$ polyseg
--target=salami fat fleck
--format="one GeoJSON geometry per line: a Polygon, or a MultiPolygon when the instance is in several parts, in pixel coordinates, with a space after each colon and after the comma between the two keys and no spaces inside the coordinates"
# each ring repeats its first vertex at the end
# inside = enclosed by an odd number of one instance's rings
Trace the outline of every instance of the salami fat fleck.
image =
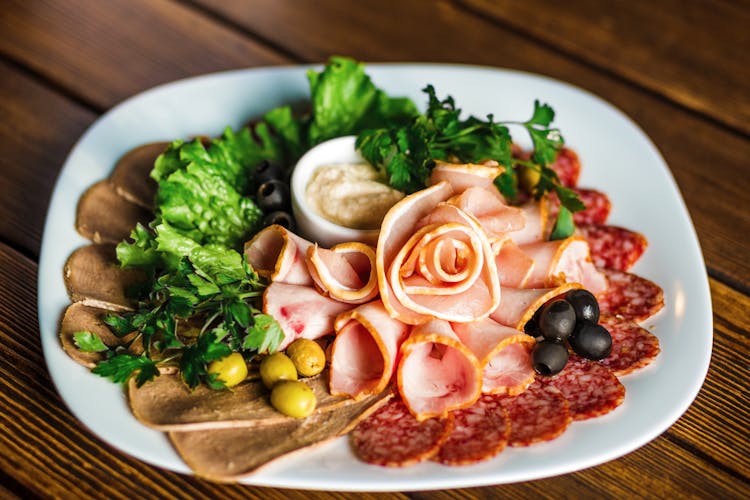
{"type": "Polygon", "coordinates": [[[663,291],[660,287],[651,281],[631,273],[624,272],[608,269],[602,269],[609,282],[608,288],[598,296],[599,306],[602,314],[608,314],[639,322],[651,317],[663,307],[664,303],[663,291]]]}
{"type": "Polygon", "coordinates": [[[508,441],[509,445],[515,447],[522,447],[531,445],[535,443],[553,440],[564,432],[572,421],[567,400],[557,388],[542,384],[537,380],[518,396],[512,397],[503,397],[502,402],[508,413],[511,429],[508,441]]]}
{"type": "Polygon", "coordinates": [[[543,385],[557,388],[567,400],[572,420],[584,420],[606,414],[613,410],[623,402],[625,394],[625,389],[611,370],[602,364],[575,356],[571,356],[565,368],[557,375],[550,377],[544,377],[539,379],[543,385]]]}
{"type": "MultiPolygon", "coordinates": [[[[574,188],[573,190],[584,205],[586,209],[574,213],[573,218],[576,225],[594,224],[599,225],[605,224],[611,210],[611,203],[608,196],[603,192],[591,189],[574,188]]],[[[556,219],[560,204],[559,199],[553,191],[550,195],[550,206],[549,219],[554,220],[556,219]]]]}
{"type": "Polygon", "coordinates": [[[592,260],[597,267],[622,271],[627,271],[636,263],[643,254],[647,246],[647,239],[641,234],[616,226],[587,223],[578,224],[577,220],[577,233],[585,238],[589,244],[592,260]]]}
{"type": "Polygon", "coordinates": [[[660,351],[659,340],[647,330],[632,321],[612,316],[602,316],[598,322],[610,332],[612,339],[612,349],[610,355],[600,362],[611,369],[616,376],[622,376],[648,365],[656,358],[660,351]]]}
{"type": "Polygon", "coordinates": [[[475,404],[468,408],[452,412],[454,425],[453,430],[449,437],[433,460],[446,465],[465,465],[475,463],[492,458],[505,449],[510,431],[510,422],[501,401],[504,397],[486,394],[481,396],[475,404]]]}
{"type": "Polygon", "coordinates": [[[354,451],[365,462],[382,466],[399,467],[411,465],[430,458],[436,454],[442,445],[448,438],[453,428],[453,418],[432,418],[419,422],[409,411],[405,404],[399,399],[394,399],[364,420],[353,430],[350,436],[354,451]]]}

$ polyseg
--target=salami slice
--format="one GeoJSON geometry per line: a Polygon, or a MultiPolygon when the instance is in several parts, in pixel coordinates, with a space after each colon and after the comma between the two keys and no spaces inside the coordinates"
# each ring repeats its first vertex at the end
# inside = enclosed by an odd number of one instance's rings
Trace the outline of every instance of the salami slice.
{"type": "Polygon", "coordinates": [[[393,467],[404,467],[430,458],[436,454],[442,445],[448,438],[453,428],[453,417],[449,414],[448,418],[432,418],[419,422],[409,411],[405,404],[399,399],[394,399],[357,425],[350,435],[351,442],[354,450],[360,459],[371,464],[393,467]]]}
{"type": "MultiPolygon", "coordinates": [[[[603,192],[590,189],[574,188],[573,190],[584,205],[586,209],[574,213],[573,218],[576,225],[593,224],[604,225],[611,211],[611,203],[608,196],[603,192]]],[[[549,220],[554,220],[556,219],[560,204],[559,199],[554,192],[549,196],[550,204],[549,220]]]]}
{"type": "Polygon", "coordinates": [[[613,316],[602,316],[598,322],[610,332],[612,339],[612,350],[609,356],[600,362],[611,369],[617,377],[625,375],[650,364],[658,355],[660,351],[659,339],[642,327],[631,321],[613,316]]]}
{"type": "Polygon", "coordinates": [[[599,363],[575,356],[571,356],[565,368],[558,375],[539,379],[543,385],[558,388],[567,401],[572,419],[577,420],[585,420],[609,413],[623,402],[625,394],[625,388],[609,368],[599,363]]]}
{"type": "Polygon", "coordinates": [[[502,403],[508,413],[511,429],[508,441],[509,445],[515,447],[525,447],[535,443],[553,440],[564,432],[572,421],[567,400],[557,388],[548,385],[544,385],[537,380],[518,396],[512,397],[503,397],[502,403]]]}
{"type": "Polygon", "coordinates": [[[658,312],[664,305],[663,291],[660,287],[651,281],[631,273],[624,272],[608,269],[600,269],[605,275],[609,282],[608,288],[597,297],[601,313],[625,318],[637,322],[643,321],[658,312]]]}
{"type": "Polygon", "coordinates": [[[573,150],[566,148],[562,148],[559,152],[555,161],[548,166],[556,172],[562,185],[568,187],[575,187],[577,184],[581,169],[581,165],[578,156],[573,150]]]}
{"type": "Polygon", "coordinates": [[[585,238],[589,244],[592,260],[597,267],[625,271],[631,268],[643,254],[647,247],[647,240],[643,235],[621,227],[588,223],[579,224],[577,220],[577,233],[585,238]]]}
{"type": "Polygon", "coordinates": [[[468,408],[452,412],[454,424],[453,430],[433,460],[446,465],[466,465],[490,459],[504,450],[507,444],[510,431],[510,422],[501,401],[503,396],[486,394],[481,396],[475,404],[468,408]]]}

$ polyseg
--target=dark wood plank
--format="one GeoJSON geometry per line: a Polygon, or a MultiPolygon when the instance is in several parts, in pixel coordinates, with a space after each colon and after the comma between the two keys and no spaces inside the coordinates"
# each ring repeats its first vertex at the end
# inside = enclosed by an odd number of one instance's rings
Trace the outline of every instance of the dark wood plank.
{"type": "Polygon", "coordinates": [[[714,280],[710,280],[714,315],[714,341],[711,364],[706,381],[696,400],[685,414],[668,432],[669,436],[689,445],[714,461],[750,479],[750,441],[745,437],[750,427],[750,401],[747,396],[749,387],[745,368],[750,365],[750,298],[714,280]]]}
{"type": "MultiPolygon", "coordinates": [[[[305,499],[311,496],[302,490],[277,490],[237,485],[222,485],[162,470],[126,456],[103,443],[80,424],[67,410],[55,391],[44,365],[38,330],[36,307],[37,266],[34,262],[0,243],[0,365],[0,429],[0,478],[7,476],[28,490],[28,496],[63,498],[133,498],[133,494],[145,498],[196,498],[305,499]]],[[[321,494],[319,498],[344,498],[339,494],[321,494]]]]}
{"type": "Polygon", "coordinates": [[[750,70],[747,52],[750,42],[750,10],[731,2],[704,0],[685,2],[678,0],[663,0],[658,2],[618,0],[604,4],[595,0],[573,0],[554,8],[542,0],[518,2],[510,0],[458,0],[462,4],[480,13],[553,46],[593,65],[618,75],[687,107],[746,133],[750,133],[750,70]]]}
{"type": "Polygon", "coordinates": [[[0,187],[0,240],[13,245],[30,255],[38,256],[45,216],[50,196],[58,173],[69,150],[83,132],[95,119],[95,115],[47,88],[7,64],[0,62],[0,125],[0,187]]]}
{"type": "Polygon", "coordinates": [[[14,0],[4,2],[0,19],[0,51],[56,83],[77,97],[101,109],[106,109],[132,94],[158,84],[193,75],[235,68],[285,63],[289,60],[268,48],[219,25],[179,4],[163,0],[111,1],[83,0],[73,4],[48,0],[29,2],[14,0]]]}
{"type": "Polygon", "coordinates": [[[463,10],[448,2],[437,2],[429,9],[421,2],[377,1],[359,2],[360,9],[349,9],[334,0],[309,1],[265,0],[225,2],[221,0],[198,0],[202,6],[269,39],[285,49],[311,61],[325,60],[332,53],[345,53],[361,60],[384,61],[388,60],[457,62],[506,67],[544,74],[570,82],[598,94],[622,109],[642,126],[664,155],[686,200],[700,239],[709,269],[715,275],[746,290],[750,289],[750,262],[746,257],[750,236],[750,211],[736,209],[745,204],[750,190],[750,177],[746,174],[750,143],[742,137],[616,78],[603,73],[501,27],[488,19],[463,10]],[[278,20],[284,18],[284,25],[280,26],[278,20]]]}

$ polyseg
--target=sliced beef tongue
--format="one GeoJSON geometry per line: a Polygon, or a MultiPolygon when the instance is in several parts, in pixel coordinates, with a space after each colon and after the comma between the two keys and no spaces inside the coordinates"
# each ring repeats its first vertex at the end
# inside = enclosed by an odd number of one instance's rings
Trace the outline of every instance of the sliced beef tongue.
{"type": "Polygon", "coordinates": [[[157,182],[150,178],[150,173],[158,156],[166,149],[169,143],[161,142],[142,145],[129,151],[119,159],[110,176],[110,181],[118,194],[127,200],[149,210],[153,209],[157,186],[157,182]]]}
{"type": "Polygon", "coordinates": [[[138,223],[147,224],[153,217],[153,212],[131,202],[119,195],[109,180],[104,180],[93,185],[83,194],[78,203],[75,226],[77,231],[84,237],[96,243],[117,243],[127,238],[138,223]]]}
{"type": "Polygon", "coordinates": [[[135,307],[135,302],[131,297],[130,292],[136,287],[140,286],[146,279],[145,273],[138,269],[124,269],[119,266],[116,259],[114,245],[106,244],[99,245],[95,244],[78,248],[70,255],[63,269],[64,280],[69,297],[75,302],[81,302],[85,305],[117,311],[130,310],[135,307]]]}
{"type": "MultiPolygon", "coordinates": [[[[103,320],[104,315],[111,313],[109,310],[87,306],[80,302],[75,302],[66,309],[61,322],[60,331],[60,338],[63,349],[71,358],[80,364],[92,369],[99,362],[105,360],[105,354],[98,352],[87,352],[78,348],[75,342],[74,333],[84,331],[96,334],[106,346],[112,348],[126,344],[133,340],[135,333],[121,337],[117,337],[103,320]]],[[[130,346],[129,350],[132,354],[140,355],[142,351],[142,344],[130,346]]]]}
{"type": "Polygon", "coordinates": [[[339,408],[335,411],[319,412],[302,419],[289,418],[279,421],[267,421],[262,427],[240,427],[183,432],[173,431],[169,433],[170,440],[181,457],[197,476],[217,481],[236,481],[253,474],[266,465],[302,450],[310,450],[347,433],[363,419],[383,405],[391,396],[389,390],[339,408]]]}

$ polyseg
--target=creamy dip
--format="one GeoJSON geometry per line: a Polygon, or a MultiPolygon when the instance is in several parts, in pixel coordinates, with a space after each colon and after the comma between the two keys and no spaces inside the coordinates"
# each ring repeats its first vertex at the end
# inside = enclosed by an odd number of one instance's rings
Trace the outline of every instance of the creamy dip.
{"type": "Polygon", "coordinates": [[[336,224],[355,229],[378,229],[387,211],[405,195],[401,192],[393,189],[386,184],[381,174],[369,164],[335,164],[322,166],[314,171],[306,188],[305,196],[308,204],[322,217],[336,224]]]}

